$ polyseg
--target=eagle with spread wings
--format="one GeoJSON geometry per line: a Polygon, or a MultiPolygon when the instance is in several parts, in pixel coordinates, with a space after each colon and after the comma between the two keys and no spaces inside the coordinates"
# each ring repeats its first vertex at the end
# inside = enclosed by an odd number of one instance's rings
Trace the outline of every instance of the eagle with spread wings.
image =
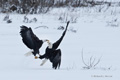
{"type": "Polygon", "coordinates": [[[21,26],[21,29],[20,34],[22,38],[23,43],[29,48],[33,50],[34,51],[28,53],[32,53],[35,57],[35,59],[39,58],[40,59],[44,59],[42,63],[40,64],[42,65],[49,59],[52,64],[52,67],[55,69],[59,68],[61,64],[61,49],[58,49],[58,48],[64,37],[66,33],[68,26],[70,22],[68,21],[65,29],[62,35],[56,42],[52,43],[47,39],[43,40],[41,40],[33,33],[32,29],[25,26],[21,26]],[[39,49],[43,46],[41,45],[45,42],[49,43],[48,44],[48,45],[45,51],[45,54],[41,55],[39,53],[39,49]],[[39,57],[36,56],[36,54],[39,54],[39,57]]]}
{"type": "Polygon", "coordinates": [[[35,56],[35,60],[37,58],[36,54],[39,54],[40,57],[39,50],[42,46],[43,44],[43,43],[47,41],[47,39],[43,40],[41,40],[35,35],[30,27],[29,28],[25,26],[21,26],[20,34],[22,38],[23,43],[30,49],[33,50],[29,52],[25,55],[27,55],[31,53],[35,56]]]}
{"type": "Polygon", "coordinates": [[[47,40],[48,45],[45,51],[45,54],[42,55],[40,55],[40,57],[39,57],[40,59],[44,59],[43,62],[41,63],[41,67],[49,59],[52,64],[52,66],[54,69],[60,68],[60,65],[61,65],[61,49],[58,49],[58,48],[61,42],[61,43],[66,33],[69,23],[71,23],[68,21],[65,29],[62,35],[57,41],[53,43],[50,42],[49,40],[47,40]],[[45,59],[44,58],[45,58],[45,59]]]}

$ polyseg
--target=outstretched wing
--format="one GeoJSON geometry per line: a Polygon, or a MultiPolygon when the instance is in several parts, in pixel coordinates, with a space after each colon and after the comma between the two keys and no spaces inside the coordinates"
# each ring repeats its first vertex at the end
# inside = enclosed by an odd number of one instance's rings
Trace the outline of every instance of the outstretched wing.
{"type": "Polygon", "coordinates": [[[36,50],[40,48],[42,46],[43,42],[42,40],[38,40],[40,39],[33,33],[32,29],[25,26],[21,26],[21,29],[20,34],[22,38],[23,42],[28,48],[36,50]]]}
{"type": "Polygon", "coordinates": [[[60,68],[61,62],[61,50],[59,49],[55,51],[53,58],[51,61],[52,63],[52,67],[55,69],[60,68]]]}
{"type": "Polygon", "coordinates": [[[57,49],[64,37],[66,33],[68,26],[70,22],[71,21],[68,21],[66,27],[66,28],[59,40],[58,40],[54,43],[53,44],[53,49],[57,49]]]}

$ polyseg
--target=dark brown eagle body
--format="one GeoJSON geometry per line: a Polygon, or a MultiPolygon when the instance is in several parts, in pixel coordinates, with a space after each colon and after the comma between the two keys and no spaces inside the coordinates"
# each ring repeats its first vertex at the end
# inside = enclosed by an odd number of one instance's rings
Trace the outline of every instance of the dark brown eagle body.
{"type": "Polygon", "coordinates": [[[34,50],[32,51],[34,52],[32,52],[35,57],[37,53],[38,54],[39,54],[39,50],[41,47],[43,43],[43,41],[42,40],[38,40],[40,39],[33,33],[32,29],[25,26],[21,26],[21,29],[20,34],[22,38],[23,43],[29,48],[34,50]]]}

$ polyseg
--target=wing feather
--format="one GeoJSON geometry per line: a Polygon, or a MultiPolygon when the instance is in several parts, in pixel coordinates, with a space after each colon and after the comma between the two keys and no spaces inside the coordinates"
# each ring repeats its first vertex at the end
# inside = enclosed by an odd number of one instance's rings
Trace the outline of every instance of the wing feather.
{"type": "Polygon", "coordinates": [[[57,39],[57,41],[53,43],[53,49],[57,49],[62,41],[66,33],[68,26],[70,22],[68,20],[66,27],[66,28],[62,35],[59,39],[58,41],[57,39]]]}
{"type": "Polygon", "coordinates": [[[32,29],[25,26],[21,26],[21,29],[20,34],[22,38],[23,42],[28,48],[33,49],[35,50],[40,48],[41,47],[43,43],[41,39],[40,41],[39,38],[33,33],[32,29]]]}

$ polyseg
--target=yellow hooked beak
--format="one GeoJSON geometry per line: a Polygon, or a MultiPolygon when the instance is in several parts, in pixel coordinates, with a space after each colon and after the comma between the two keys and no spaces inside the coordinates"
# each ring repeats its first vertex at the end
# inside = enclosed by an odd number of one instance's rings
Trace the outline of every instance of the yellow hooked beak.
{"type": "Polygon", "coordinates": [[[47,40],[46,39],[47,43],[51,42],[48,40],[47,40]]]}

